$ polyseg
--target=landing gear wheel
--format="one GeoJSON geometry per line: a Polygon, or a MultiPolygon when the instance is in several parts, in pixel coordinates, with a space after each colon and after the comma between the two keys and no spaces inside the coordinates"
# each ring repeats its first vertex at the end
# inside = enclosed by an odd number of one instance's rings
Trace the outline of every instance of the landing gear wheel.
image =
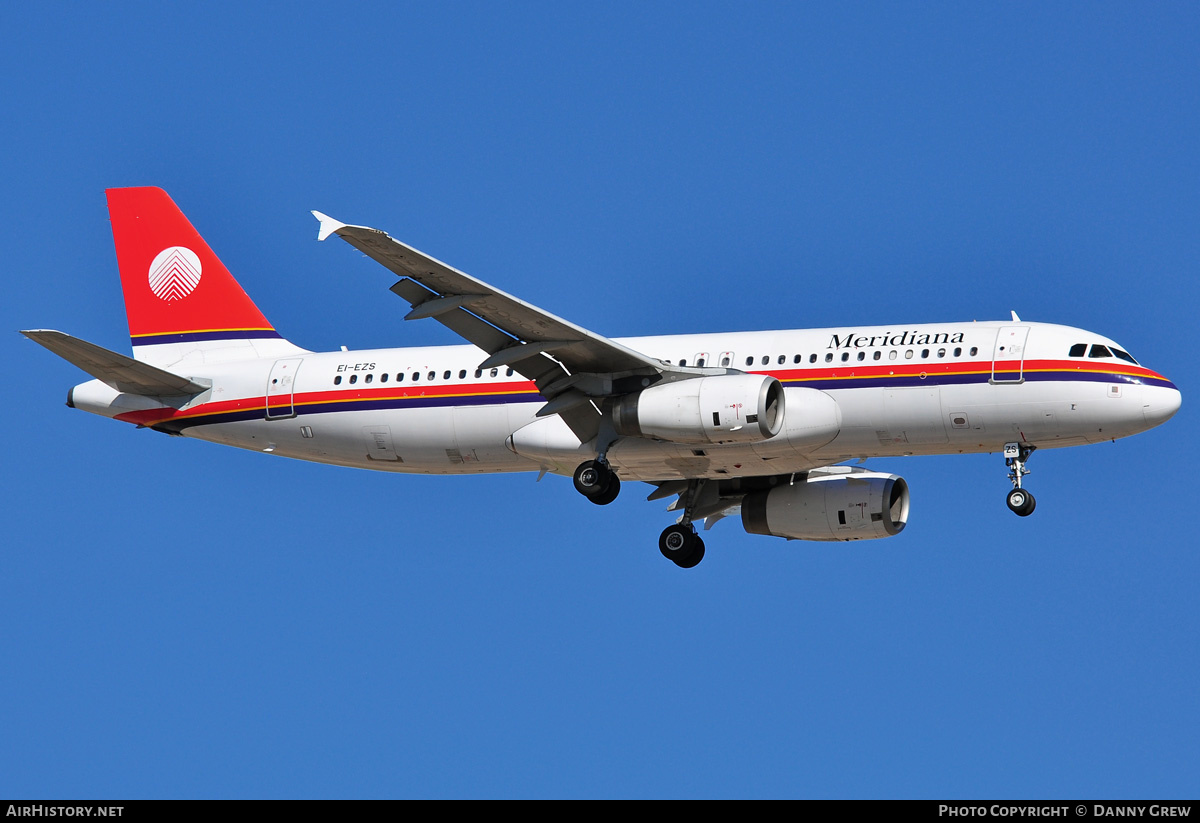
{"type": "Polygon", "coordinates": [[[699,564],[703,558],[705,553],[705,547],[702,539],[698,535],[694,535],[694,544],[691,555],[684,560],[677,561],[677,565],[683,568],[692,568],[699,564]]]}
{"type": "Polygon", "coordinates": [[[691,525],[684,525],[676,524],[666,528],[659,537],[660,553],[681,568],[691,568],[698,564],[704,555],[704,544],[691,525]]]}
{"type": "Polygon", "coordinates": [[[589,499],[603,496],[610,486],[610,479],[615,477],[608,467],[598,461],[590,460],[582,463],[578,466],[573,475],[573,480],[575,488],[578,492],[589,499]]]}
{"type": "Polygon", "coordinates": [[[614,473],[610,472],[607,485],[604,490],[598,495],[587,498],[596,505],[607,505],[613,502],[619,494],[621,483],[619,477],[614,473]]]}
{"type": "Polygon", "coordinates": [[[1007,496],[1007,504],[1011,511],[1020,516],[1024,517],[1030,515],[1034,510],[1036,506],[1036,501],[1032,494],[1026,490],[1021,488],[1014,488],[1007,496]]]}

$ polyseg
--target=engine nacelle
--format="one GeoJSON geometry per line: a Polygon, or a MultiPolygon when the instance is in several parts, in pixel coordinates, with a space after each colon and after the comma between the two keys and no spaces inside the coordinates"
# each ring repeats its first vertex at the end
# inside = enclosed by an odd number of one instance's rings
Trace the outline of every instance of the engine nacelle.
{"type": "Polygon", "coordinates": [[[784,391],[778,379],[762,375],[734,374],[689,379],[657,385],[620,399],[612,408],[615,433],[625,436],[656,438],[673,442],[711,444],[761,441],[776,435],[783,426],[785,408],[784,391]]]}
{"type": "Polygon", "coordinates": [[[909,494],[906,482],[900,476],[871,472],[857,472],[848,474],[814,477],[804,482],[749,494],[742,501],[743,528],[749,533],[817,541],[841,541],[882,538],[898,534],[905,526],[909,509],[909,494]]]}

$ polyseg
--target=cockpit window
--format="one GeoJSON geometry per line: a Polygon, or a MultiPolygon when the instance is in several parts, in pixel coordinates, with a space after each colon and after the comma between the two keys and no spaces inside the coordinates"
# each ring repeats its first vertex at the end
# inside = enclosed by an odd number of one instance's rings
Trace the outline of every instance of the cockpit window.
{"type": "Polygon", "coordinates": [[[1087,343],[1077,343],[1079,344],[1072,345],[1069,351],[1069,357],[1085,357],[1087,350],[1087,343]]]}
{"type": "Polygon", "coordinates": [[[1115,356],[1132,364],[1139,365],[1133,357],[1126,352],[1115,347],[1110,347],[1115,356]]]}
{"type": "Polygon", "coordinates": [[[1093,344],[1090,349],[1088,357],[1093,358],[1112,357],[1113,355],[1105,345],[1093,344]]]}

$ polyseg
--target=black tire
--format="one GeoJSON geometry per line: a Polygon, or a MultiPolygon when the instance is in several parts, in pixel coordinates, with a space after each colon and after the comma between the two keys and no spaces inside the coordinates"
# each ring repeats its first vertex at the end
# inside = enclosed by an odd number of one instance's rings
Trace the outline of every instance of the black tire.
{"type": "Polygon", "coordinates": [[[1018,516],[1026,517],[1033,513],[1036,507],[1036,498],[1030,493],[1028,496],[1027,502],[1023,510],[1018,512],[1018,516]]]}
{"type": "Polygon", "coordinates": [[[1011,511],[1020,516],[1024,517],[1030,515],[1034,510],[1036,506],[1036,502],[1032,494],[1025,489],[1015,488],[1007,496],[1006,502],[1011,511]]]}
{"type": "Polygon", "coordinates": [[[694,544],[691,553],[686,559],[678,561],[677,565],[682,568],[692,568],[699,564],[704,557],[705,551],[704,541],[698,535],[694,535],[694,544]]]}
{"type": "Polygon", "coordinates": [[[573,482],[576,490],[584,496],[590,499],[604,494],[609,486],[609,479],[613,476],[611,471],[603,464],[593,460],[582,462],[573,473],[573,482]]]}
{"type": "Polygon", "coordinates": [[[669,560],[678,563],[678,558],[684,557],[688,555],[696,538],[693,527],[676,524],[668,527],[661,533],[659,542],[660,552],[669,560]]]}
{"type": "Polygon", "coordinates": [[[597,505],[607,505],[613,502],[617,497],[620,491],[621,482],[618,476],[610,471],[608,483],[603,492],[596,496],[588,497],[591,502],[597,505]]]}
{"type": "Polygon", "coordinates": [[[659,537],[660,553],[681,568],[691,568],[698,564],[704,555],[704,544],[691,525],[676,524],[666,528],[659,537]]]}

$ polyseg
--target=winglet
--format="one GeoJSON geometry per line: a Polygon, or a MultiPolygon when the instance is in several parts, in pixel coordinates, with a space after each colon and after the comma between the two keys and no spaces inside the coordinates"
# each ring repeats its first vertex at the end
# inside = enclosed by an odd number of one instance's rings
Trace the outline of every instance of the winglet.
{"type": "Polygon", "coordinates": [[[1017,314],[1014,310],[1010,310],[1013,322],[1022,322],[1017,314]]]}
{"type": "Polygon", "coordinates": [[[324,241],[332,234],[336,233],[340,229],[345,228],[347,224],[342,223],[314,209],[311,213],[319,220],[320,224],[318,236],[318,241],[324,241]]]}

